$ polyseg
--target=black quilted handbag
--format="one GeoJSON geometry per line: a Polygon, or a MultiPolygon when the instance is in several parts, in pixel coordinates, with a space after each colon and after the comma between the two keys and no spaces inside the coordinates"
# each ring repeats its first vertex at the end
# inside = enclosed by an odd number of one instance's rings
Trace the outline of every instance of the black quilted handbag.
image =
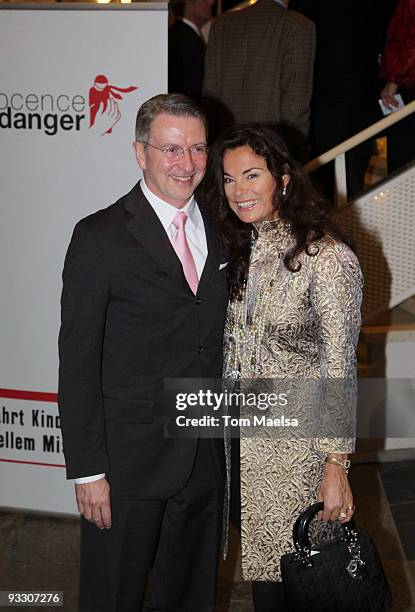
{"type": "Polygon", "coordinates": [[[291,612],[298,611],[317,612],[380,612],[388,609],[392,604],[392,597],[375,545],[369,536],[356,528],[353,522],[342,524],[342,534],[339,538],[316,545],[310,546],[308,531],[310,523],[317,513],[325,507],[322,501],[306,509],[297,519],[293,528],[294,552],[282,556],[281,561],[282,580],[284,585],[287,609],[291,612]]]}

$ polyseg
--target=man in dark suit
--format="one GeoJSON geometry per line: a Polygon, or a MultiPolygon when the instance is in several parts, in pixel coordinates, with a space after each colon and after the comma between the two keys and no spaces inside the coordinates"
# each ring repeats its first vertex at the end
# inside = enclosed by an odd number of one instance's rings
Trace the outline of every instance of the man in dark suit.
{"type": "Polygon", "coordinates": [[[213,0],[174,0],[171,5],[176,18],[168,33],[168,92],[183,93],[200,103],[203,81],[205,53],[205,43],[200,30],[210,19],[213,0]]]}
{"type": "Polygon", "coordinates": [[[161,94],[145,102],[137,113],[135,155],[145,177],[116,203],[83,219],[76,225],[66,258],[63,276],[59,401],[68,478],[76,479],[76,497],[81,519],[81,564],[80,609],[131,612],[141,608],[149,571],[153,578],[152,609],[158,611],[213,612],[220,533],[223,484],[223,441],[192,438],[182,439],[164,437],[163,381],[168,378],[212,378],[221,376],[222,335],[227,298],[225,271],[216,240],[193,195],[206,170],[206,135],[204,118],[198,107],[186,96],[161,94]]]}
{"type": "MultiPolygon", "coordinates": [[[[291,0],[289,6],[309,18],[316,26],[317,40],[313,95],[311,110],[311,138],[313,147],[312,156],[316,156],[339,144],[382,118],[378,101],[379,95],[378,58],[385,39],[390,0],[336,0],[291,0]]],[[[362,191],[367,167],[373,152],[373,139],[369,139],[346,154],[348,195],[352,196],[362,191]]],[[[327,197],[333,197],[334,181],[334,163],[318,171],[327,197]]]]}

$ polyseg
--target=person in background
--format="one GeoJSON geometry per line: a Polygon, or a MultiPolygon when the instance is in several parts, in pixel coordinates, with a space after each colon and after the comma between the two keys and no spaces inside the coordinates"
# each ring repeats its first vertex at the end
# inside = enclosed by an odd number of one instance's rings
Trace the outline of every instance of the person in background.
{"type": "Polygon", "coordinates": [[[205,53],[206,45],[201,30],[204,25],[208,23],[211,18],[211,13],[214,0],[173,0],[172,5],[175,21],[169,28],[168,35],[168,92],[183,93],[199,103],[201,98],[204,69],[205,53]]]}
{"type": "MultiPolygon", "coordinates": [[[[299,395],[291,394],[288,404],[291,416],[298,416],[300,428],[314,411],[329,414],[330,428],[318,430],[321,436],[316,439],[313,426],[294,439],[263,428],[252,436],[240,436],[240,505],[243,578],[252,582],[255,612],[281,612],[286,609],[280,571],[280,556],[292,550],[292,527],[300,512],[317,500],[324,501],[324,512],[319,515],[325,521],[350,521],[354,511],[353,498],[347,477],[347,456],[354,448],[353,407],[348,405],[349,391],[356,386],[356,346],[359,333],[362,277],[357,257],[343,241],[330,218],[329,207],[315,192],[307,175],[289,154],[285,144],[275,131],[263,126],[237,125],[228,129],[210,148],[208,163],[207,197],[214,207],[219,232],[230,255],[228,267],[230,298],[224,336],[224,381],[241,389],[254,382],[256,393],[276,389],[295,381],[299,395]],[[322,406],[310,397],[311,383],[320,379],[333,382],[327,388],[335,391],[328,403],[322,406]]],[[[239,457],[233,453],[232,481],[239,481],[239,457]]],[[[330,523],[319,523],[323,531],[330,528],[330,523]]],[[[271,403],[264,414],[272,416],[271,403]]],[[[236,493],[232,504],[239,505],[236,493]]]]}
{"type": "Polygon", "coordinates": [[[166,412],[163,383],[166,378],[218,378],[221,374],[223,328],[227,301],[226,270],[220,265],[221,250],[193,193],[205,174],[207,152],[205,118],[193,101],[179,94],[160,94],[143,103],[137,113],[134,150],[144,178],[113,205],[88,216],[76,225],[67,254],[63,273],[62,322],[59,339],[59,402],[67,477],[75,480],[77,505],[81,516],[80,609],[86,612],[129,612],[141,610],[148,577],[152,573],[151,609],[181,612],[214,612],[224,489],[224,440],[166,437],[164,427],[166,412]]]}
{"type": "Polygon", "coordinates": [[[223,129],[236,122],[258,122],[276,124],[285,127],[293,151],[298,159],[305,162],[309,153],[308,139],[310,119],[310,104],[312,92],[315,39],[315,27],[307,18],[286,8],[284,0],[259,0],[254,4],[242,10],[229,12],[216,19],[211,28],[206,56],[202,103],[208,115],[209,127],[212,138],[220,134],[223,129]]]}
{"type": "MultiPolygon", "coordinates": [[[[398,92],[406,105],[415,99],[415,0],[400,0],[389,26],[386,45],[383,51],[381,61],[381,76],[386,82],[380,94],[383,102],[389,109],[397,109],[398,103],[395,96],[398,92]]],[[[415,134],[415,115],[412,114],[398,122],[387,131],[388,148],[388,171],[393,172],[415,159],[413,139],[415,134]]]]}
{"type": "MultiPolygon", "coordinates": [[[[382,118],[378,101],[379,95],[378,57],[385,40],[387,21],[385,14],[388,2],[374,0],[292,0],[289,6],[312,20],[316,27],[317,42],[311,114],[311,137],[313,158],[339,144],[382,118]]],[[[348,195],[352,197],[363,190],[365,175],[373,150],[373,137],[346,153],[346,163],[348,195]]],[[[334,194],[334,161],[313,175],[320,183],[327,198],[331,200],[334,194]]]]}

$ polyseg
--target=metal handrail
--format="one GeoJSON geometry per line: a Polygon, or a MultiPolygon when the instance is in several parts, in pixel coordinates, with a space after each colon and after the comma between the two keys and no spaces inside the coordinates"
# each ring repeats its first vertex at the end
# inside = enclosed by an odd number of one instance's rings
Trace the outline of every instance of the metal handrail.
{"type": "Polygon", "coordinates": [[[409,115],[415,112],[415,100],[398,110],[392,113],[336,146],[315,158],[309,162],[304,166],[306,172],[310,173],[329,162],[333,160],[340,155],[348,151],[373,136],[384,130],[409,115]]]}
{"type": "Polygon", "coordinates": [[[347,192],[346,161],[345,156],[346,152],[406,117],[415,112],[415,100],[398,110],[392,113],[355,135],[329,150],[323,153],[309,162],[304,167],[305,171],[309,173],[334,160],[335,162],[335,185],[336,193],[335,198],[337,206],[344,206],[347,202],[347,192]]]}

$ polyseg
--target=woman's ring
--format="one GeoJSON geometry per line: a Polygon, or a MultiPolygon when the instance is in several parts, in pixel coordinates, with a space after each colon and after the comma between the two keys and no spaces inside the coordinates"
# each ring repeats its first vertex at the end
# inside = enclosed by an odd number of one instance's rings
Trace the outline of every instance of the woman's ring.
{"type": "Polygon", "coordinates": [[[347,513],[345,512],[340,512],[339,516],[342,518],[347,518],[347,513]]]}
{"type": "Polygon", "coordinates": [[[353,511],[355,510],[355,506],[354,505],[352,506],[347,506],[347,510],[349,511],[353,511]]]}

